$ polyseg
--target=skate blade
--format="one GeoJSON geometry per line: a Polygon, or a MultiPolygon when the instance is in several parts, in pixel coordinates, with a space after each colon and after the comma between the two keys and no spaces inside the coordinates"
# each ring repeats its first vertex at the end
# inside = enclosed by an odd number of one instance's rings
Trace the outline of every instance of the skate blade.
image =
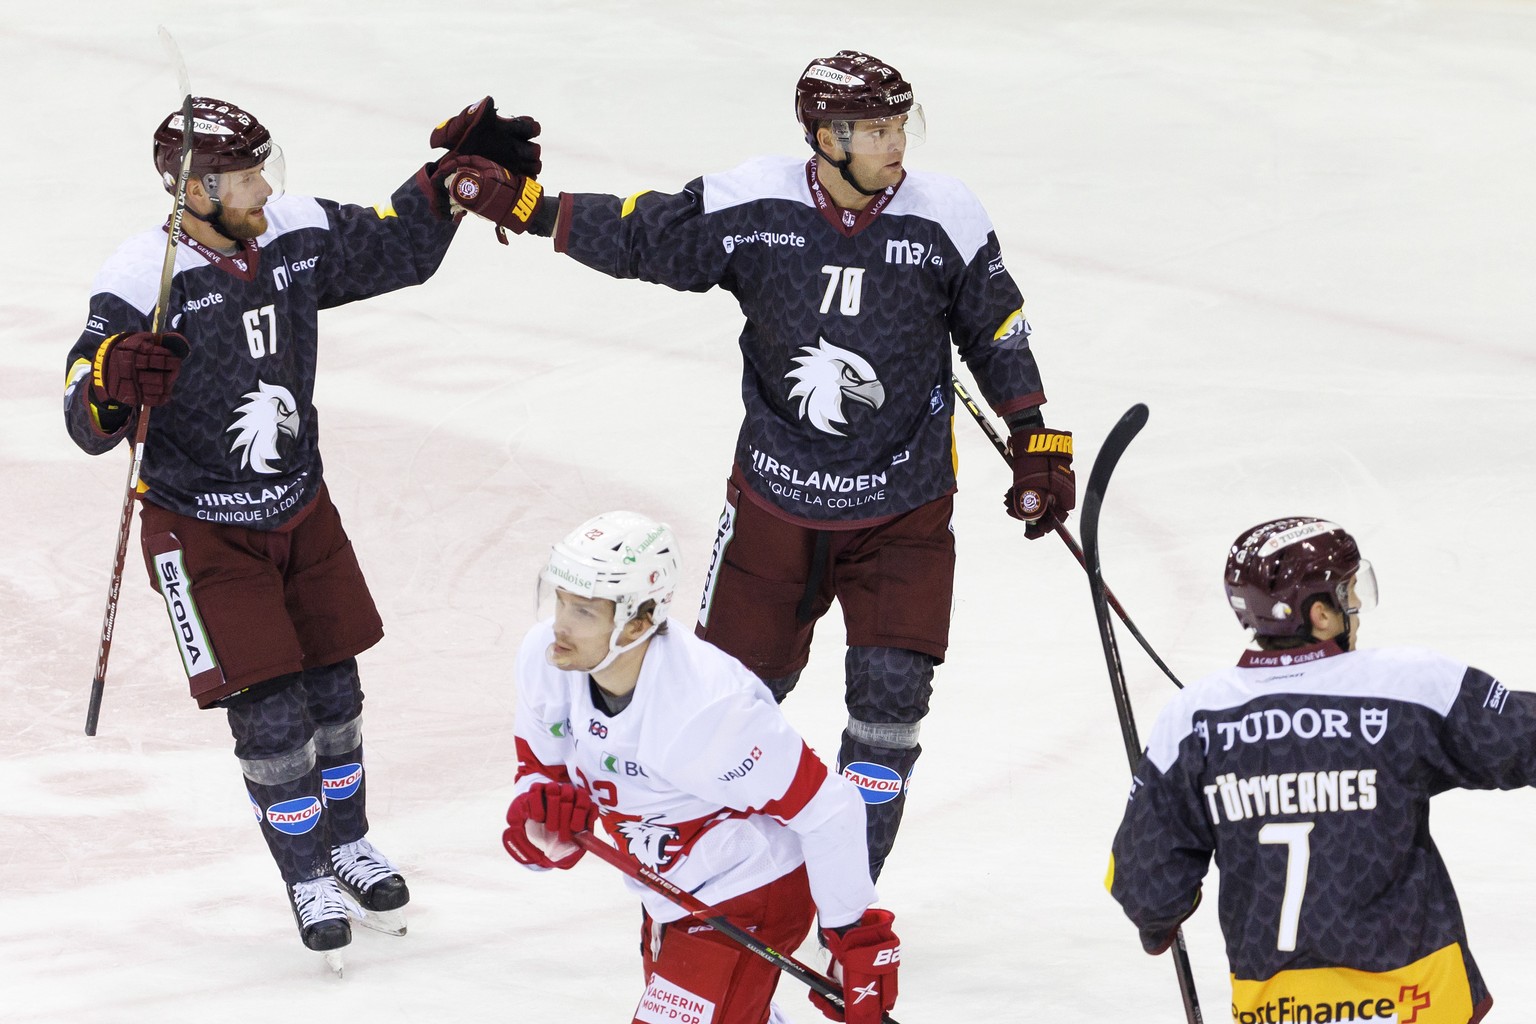
{"type": "Polygon", "coordinates": [[[340,949],[323,951],[323,956],[327,967],[335,978],[343,978],[344,966],[344,960],[340,949]]]}
{"type": "Polygon", "coordinates": [[[407,926],[405,915],[405,910],[402,908],[388,911],[365,911],[358,923],[371,930],[398,937],[406,934],[407,926]]]}

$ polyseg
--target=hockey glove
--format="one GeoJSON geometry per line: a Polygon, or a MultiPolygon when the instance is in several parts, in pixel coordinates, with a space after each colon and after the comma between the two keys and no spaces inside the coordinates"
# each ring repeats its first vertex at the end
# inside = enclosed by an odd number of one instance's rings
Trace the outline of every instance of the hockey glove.
{"type": "Polygon", "coordinates": [[[840,930],[824,929],[822,933],[832,958],[831,977],[842,983],[844,1006],[841,1011],[823,996],[813,990],[809,994],[810,1001],[828,1018],[853,1024],[879,1024],[884,1013],[894,1007],[897,997],[897,974],[901,953],[900,941],[892,930],[894,916],[890,911],[870,908],[856,924],[840,930]]]}
{"type": "Polygon", "coordinates": [[[512,801],[507,813],[508,828],[503,832],[503,842],[508,854],[526,866],[538,869],[570,869],[586,851],[575,844],[572,837],[578,832],[590,831],[599,814],[586,791],[568,783],[538,783],[512,801]]]}
{"type": "Polygon", "coordinates": [[[498,238],[505,244],[504,228],[519,234],[529,230],[536,235],[548,236],[552,233],[558,208],[553,202],[542,202],[543,187],[532,178],[515,175],[504,168],[483,158],[454,156],[440,161],[432,179],[447,188],[452,213],[457,216],[468,210],[497,224],[498,238]]]}
{"type": "Polygon", "coordinates": [[[102,342],[94,356],[91,397],[99,406],[110,403],[130,407],[164,405],[169,399],[183,360],[190,352],[185,336],[173,333],[130,332],[113,335],[102,342]]]}
{"type": "Polygon", "coordinates": [[[542,169],[540,144],[530,141],[540,133],[540,123],[527,116],[509,118],[498,115],[492,98],[488,96],[435,127],[430,137],[431,147],[449,149],[447,157],[464,156],[482,157],[502,166],[515,175],[536,176],[542,169]]]}
{"type": "Polygon", "coordinates": [[[1033,539],[1043,536],[1065,521],[1076,502],[1075,477],[1072,467],[1072,436],[1070,432],[1036,426],[1014,431],[1007,442],[1015,482],[1004,497],[1009,515],[1026,522],[1026,537],[1033,539]]]}

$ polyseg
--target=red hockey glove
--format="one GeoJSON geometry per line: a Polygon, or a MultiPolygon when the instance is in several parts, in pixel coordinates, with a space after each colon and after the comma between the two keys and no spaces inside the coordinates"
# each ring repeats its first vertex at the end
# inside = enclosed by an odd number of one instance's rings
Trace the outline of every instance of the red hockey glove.
{"type": "Polygon", "coordinates": [[[830,929],[824,929],[823,934],[832,957],[832,977],[843,984],[844,1009],[840,1010],[814,990],[808,994],[811,1001],[827,1018],[852,1024],[879,1024],[883,1014],[894,1007],[897,997],[897,974],[901,953],[900,941],[891,928],[895,916],[889,911],[871,908],[865,912],[859,922],[843,930],[841,935],[830,929]]]}
{"type": "Polygon", "coordinates": [[[448,157],[461,156],[483,157],[505,168],[514,175],[535,176],[542,171],[540,144],[531,141],[541,130],[538,121],[526,116],[508,118],[497,114],[493,98],[487,96],[436,127],[429,138],[431,147],[449,149],[448,157]]]}
{"type": "Polygon", "coordinates": [[[532,178],[515,175],[504,168],[483,158],[471,156],[451,156],[439,162],[432,181],[446,186],[453,214],[457,215],[467,210],[494,222],[498,229],[498,236],[505,243],[503,228],[520,234],[526,231],[545,236],[552,233],[557,210],[554,203],[542,203],[543,187],[532,178]]]}
{"type": "Polygon", "coordinates": [[[1027,522],[1026,537],[1034,539],[1047,534],[1064,521],[1076,503],[1075,477],[1072,467],[1072,436],[1070,432],[1042,427],[1025,428],[1012,433],[1009,440],[1009,457],[1014,471],[1014,483],[1004,497],[1009,515],[1027,522]]]}
{"type": "Polygon", "coordinates": [[[183,360],[191,350],[183,335],[172,333],[131,332],[114,335],[103,341],[96,351],[93,364],[92,397],[98,404],[110,402],[132,407],[164,405],[169,399],[183,360]]]}
{"type": "Polygon", "coordinates": [[[586,852],[571,839],[575,833],[589,831],[599,815],[587,792],[568,783],[539,783],[512,801],[507,813],[508,828],[503,832],[503,844],[510,856],[527,866],[542,869],[570,869],[586,852]]]}

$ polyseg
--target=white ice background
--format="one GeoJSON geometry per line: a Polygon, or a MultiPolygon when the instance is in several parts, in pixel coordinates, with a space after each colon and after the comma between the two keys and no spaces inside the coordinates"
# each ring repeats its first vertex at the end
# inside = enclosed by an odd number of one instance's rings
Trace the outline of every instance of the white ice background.
{"type": "MultiPolygon", "coordinates": [[[[91,460],[66,438],[59,409],[65,354],[82,327],[91,276],[113,247],[169,210],[149,163],[150,131],[180,98],[154,29],[165,23],[185,51],[194,89],[256,110],[287,152],[290,191],[376,203],[426,159],[430,127],[482,95],[542,119],[551,191],[669,190],[756,153],[801,151],[789,104],[793,78],[811,56],[856,46],[895,62],[918,87],[930,135],[908,164],[958,175],[984,200],[1027,300],[1053,424],[1076,431],[1080,484],[1109,426],[1134,401],[1153,413],[1114,479],[1103,521],[1106,579],[1165,659],[1187,680],[1234,660],[1243,642],[1218,583],[1227,544],[1247,525],[1286,513],[1335,517],[1358,536],[1384,587],[1364,643],[1432,645],[1529,689],[1536,354],[1536,4],[1511,0],[1074,0],[853,4],[684,0],[433,4],[403,0],[186,4],[60,0],[7,6],[0,18],[0,481],[0,1019],[7,1021],[626,1021],[638,994],[637,905],[612,870],[590,858],[569,874],[531,875],[501,853],[498,831],[513,777],[511,655],[533,616],[532,579],[547,543],[593,512],[629,506],[673,523],[687,554],[682,620],[699,593],[739,414],[735,303],[600,277],[527,237],[502,248],[482,224],[467,224],[431,283],[324,314],[318,391],[327,476],[383,612],[388,637],[362,659],[373,837],[407,871],[414,896],[405,939],[360,932],[338,982],[301,946],[242,788],[225,722],[188,701],[161,604],[131,548],[99,736],[82,732],[127,461],[122,451],[91,460]]],[[[1183,1021],[1170,961],[1147,957],[1101,883],[1128,776],[1083,572],[1055,539],[1027,543],[999,506],[1007,470],[962,412],[957,608],[905,826],[880,887],[905,942],[898,1018],[906,1023],[1183,1021]]],[[[1444,795],[1433,816],[1501,1022],[1536,1019],[1531,922],[1536,816],[1528,793],[1444,795]]],[[[787,714],[827,758],[841,728],[841,627],[833,612],[787,714]]],[[[1224,952],[1209,905],[1186,928],[1207,1021],[1228,1017],[1224,952]]],[[[1121,630],[1120,640],[1142,729],[1174,690],[1121,630]]],[[[821,1020],[788,980],[779,999],[794,1021],[821,1020]]]]}

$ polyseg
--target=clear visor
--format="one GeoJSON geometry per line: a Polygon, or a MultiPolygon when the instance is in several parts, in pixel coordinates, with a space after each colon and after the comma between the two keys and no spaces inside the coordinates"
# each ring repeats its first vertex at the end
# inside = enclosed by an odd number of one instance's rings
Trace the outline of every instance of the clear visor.
{"type": "Polygon", "coordinates": [[[228,209],[256,209],[281,196],[284,191],[285,163],[282,151],[274,144],[267,160],[254,167],[232,171],[204,174],[201,180],[210,197],[228,209]]]}
{"type": "Polygon", "coordinates": [[[1336,595],[1340,607],[1348,614],[1352,615],[1375,608],[1378,602],[1378,586],[1372,565],[1366,560],[1362,559],[1356,573],[1336,588],[1336,595]]]}
{"type": "Polygon", "coordinates": [[[883,118],[852,121],[846,120],[833,120],[826,123],[846,152],[853,155],[880,154],[903,151],[907,146],[920,144],[925,136],[925,121],[921,104],[914,104],[908,112],[883,118]]]}

